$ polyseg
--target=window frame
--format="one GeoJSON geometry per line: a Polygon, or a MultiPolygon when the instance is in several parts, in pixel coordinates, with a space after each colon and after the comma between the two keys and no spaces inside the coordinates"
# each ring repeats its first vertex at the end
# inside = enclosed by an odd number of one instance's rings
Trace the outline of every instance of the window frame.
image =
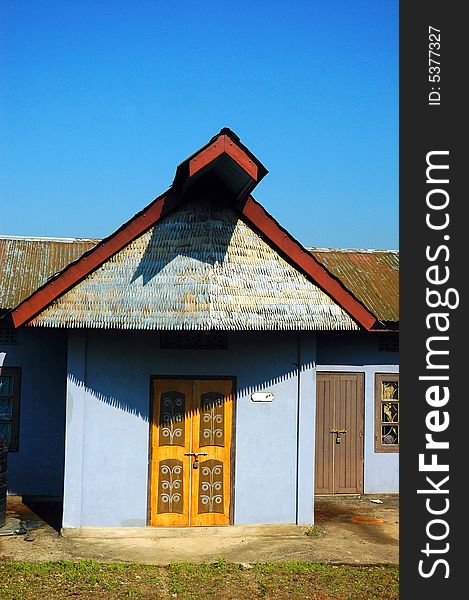
{"type": "Polygon", "coordinates": [[[20,404],[21,380],[21,367],[0,367],[0,375],[9,376],[13,376],[13,392],[12,396],[5,396],[12,398],[12,415],[11,419],[2,419],[0,422],[5,423],[11,423],[11,431],[10,442],[8,450],[10,452],[17,452],[19,449],[19,426],[20,404]]]}
{"type": "MultiPolygon", "coordinates": [[[[399,453],[399,444],[384,444],[382,441],[382,428],[383,424],[382,417],[382,404],[383,400],[381,394],[383,381],[388,381],[399,382],[399,373],[375,373],[375,453],[399,453]]],[[[399,420],[395,424],[397,425],[400,439],[400,398],[398,398],[399,410],[399,420]]]]}

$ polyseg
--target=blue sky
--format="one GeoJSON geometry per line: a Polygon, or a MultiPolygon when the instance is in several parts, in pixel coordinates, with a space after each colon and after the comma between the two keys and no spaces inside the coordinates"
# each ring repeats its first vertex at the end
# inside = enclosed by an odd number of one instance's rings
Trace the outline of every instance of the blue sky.
{"type": "Polygon", "coordinates": [[[70,0],[2,0],[0,11],[0,234],[69,237],[105,237],[171,185],[177,164],[204,144],[225,125],[233,129],[270,171],[253,194],[303,245],[325,247],[398,248],[398,2],[389,0],[248,1],[70,0]]]}

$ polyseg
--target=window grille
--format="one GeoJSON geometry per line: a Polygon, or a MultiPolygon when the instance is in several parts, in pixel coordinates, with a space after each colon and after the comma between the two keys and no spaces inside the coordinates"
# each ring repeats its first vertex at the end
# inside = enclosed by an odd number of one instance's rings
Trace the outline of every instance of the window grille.
{"type": "Polygon", "coordinates": [[[375,452],[399,452],[400,424],[399,385],[399,374],[376,374],[375,379],[375,452]]]}
{"type": "Polygon", "coordinates": [[[381,336],[378,341],[378,352],[399,352],[399,337],[394,335],[387,336],[381,336]]]}
{"type": "Polygon", "coordinates": [[[16,330],[15,330],[11,328],[0,328],[0,344],[11,345],[17,344],[17,341],[16,330]]]}
{"type": "Polygon", "coordinates": [[[183,331],[168,331],[160,333],[160,348],[162,349],[219,350],[227,350],[227,332],[183,331]]]}

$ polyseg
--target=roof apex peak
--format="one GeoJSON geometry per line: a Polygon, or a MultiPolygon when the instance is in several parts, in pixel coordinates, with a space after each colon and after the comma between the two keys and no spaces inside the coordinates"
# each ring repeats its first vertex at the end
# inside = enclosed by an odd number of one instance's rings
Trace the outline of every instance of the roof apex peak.
{"type": "Polygon", "coordinates": [[[240,142],[240,138],[233,130],[228,127],[223,127],[220,131],[214,138],[215,138],[222,135],[226,135],[236,142],[240,142]]]}
{"type": "Polygon", "coordinates": [[[220,132],[211,138],[209,142],[181,163],[177,168],[173,184],[173,188],[183,195],[197,182],[203,179],[209,182],[216,180],[221,181],[236,203],[241,202],[246,199],[268,171],[255,155],[241,142],[239,136],[227,127],[223,127],[220,132]]]}

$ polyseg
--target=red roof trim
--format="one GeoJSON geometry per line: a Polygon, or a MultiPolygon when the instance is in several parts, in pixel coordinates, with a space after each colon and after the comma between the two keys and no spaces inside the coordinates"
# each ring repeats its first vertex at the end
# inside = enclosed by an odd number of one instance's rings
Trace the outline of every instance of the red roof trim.
{"type": "Polygon", "coordinates": [[[220,135],[215,141],[197,155],[190,159],[189,164],[189,173],[190,177],[206,166],[220,156],[221,154],[226,153],[236,162],[256,181],[258,177],[258,168],[245,152],[226,135],[220,135]]]}
{"type": "Polygon", "coordinates": [[[250,196],[241,209],[242,215],[251,223],[300,269],[311,278],[362,326],[369,331],[373,329],[377,320],[375,316],[345,288],[343,284],[331,274],[327,269],[284,229],[280,225],[263,207],[250,196]]]}
{"type": "Polygon", "coordinates": [[[191,177],[204,167],[217,158],[224,152],[224,142],[223,144],[219,137],[216,141],[189,161],[189,176],[191,177]]]}
{"type": "Polygon", "coordinates": [[[256,164],[248,157],[246,153],[227,136],[223,136],[225,137],[225,152],[234,160],[256,181],[258,180],[258,168],[256,164]]]}

